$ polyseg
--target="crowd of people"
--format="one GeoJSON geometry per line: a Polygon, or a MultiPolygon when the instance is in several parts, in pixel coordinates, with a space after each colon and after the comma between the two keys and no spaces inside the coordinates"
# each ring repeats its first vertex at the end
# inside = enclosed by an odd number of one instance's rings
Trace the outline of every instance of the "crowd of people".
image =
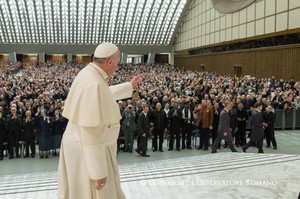
{"type": "MultiPolygon", "coordinates": [[[[258,79],[249,75],[244,77],[228,76],[221,76],[216,73],[192,71],[185,70],[169,64],[125,64],[120,66],[115,75],[108,80],[110,85],[116,84],[128,81],[136,74],[145,73],[143,83],[139,84],[130,99],[125,99],[118,102],[122,116],[120,137],[124,138],[124,151],[132,152],[134,148],[134,140],[138,133],[138,118],[145,107],[149,107],[148,115],[152,134],[147,137],[153,138],[151,149],[155,151],[163,151],[163,143],[165,138],[169,139],[168,150],[192,149],[191,138],[193,134],[200,133],[200,143],[197,149],[208,150],[212,143],[217,137],[218,117],[226,102],[230,101],[233,107],[230,113],[230,125],[236,146],[242,146],[246,144],[246,123],[256,103],[263,103],[264,124],[268,123],[268,113],[273,112],[273,109],[282,109],[286,112],[296,109],[300,110],[300,83],[291,78],[289,80],[277,79],[273,77],[258,79]]],[[[60,145],[60,140],[67,122],[61,115],[68,92],[75,77],[86,64],[74,63],[39,63],[31,62],[25,66],[8,63],[0,63],[0,159],[3,159],[3,151],[7,146],[10,159],[16,157],[35,157],[35,146],[38,142],[40,158],[48,158],[51,150],[54,156],[60,145]],[[23,142],[25,149],[22,155],[19,147],[23,142]]],[[[268,148],[272,145],[276,149],[278,145],[274,141],[274,131],[265,125],[265,134],[268,148]]]]}

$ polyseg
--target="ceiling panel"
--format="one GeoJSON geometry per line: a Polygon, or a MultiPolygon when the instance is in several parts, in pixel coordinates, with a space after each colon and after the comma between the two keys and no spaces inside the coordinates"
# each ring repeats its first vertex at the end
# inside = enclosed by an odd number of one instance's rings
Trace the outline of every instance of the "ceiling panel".
{"type": "Polygon", "coordinates": [[[0,43],[5,44],[97,44],[106,41],[122,45],[170,45],[174,33],[185,6],[189,0],[89,0],[0,0],[0,43]]]}

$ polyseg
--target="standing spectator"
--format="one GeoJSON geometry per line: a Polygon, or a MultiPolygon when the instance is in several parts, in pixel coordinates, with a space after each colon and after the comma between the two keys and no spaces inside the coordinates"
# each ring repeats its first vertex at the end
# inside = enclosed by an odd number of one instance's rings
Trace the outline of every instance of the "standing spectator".
{"type": "Polygon", "coordinates": [[[26,109],[26,108],[22,102],[18,102],[18,106],[17,113],[21,118],[24,118],[25,117],[26,109]]]}
{"type": "MultiPolygon", "coordinates": [[[[235,104],[234,104],[232,108],[229,112],[230,118],[230,127],[232,130],[232,134],[233,138],[236,138],[237,132],[237,108],[235,104]]],[[[227,148],[228,146],[228,144],[225,140],[224,148],[227,148]]]]}
{"type": "Polygon", "coordinates": [[[225,108],[221,111],[220,115],[220,119],[218,129],[218,136],[214,143],[213,142],[212,153],[216,153],[217,151],[217,147],[218,147],[221,140],[224,139],[228,144],[228,145],[232,152],[237,152],[233,144],[232,130],[230,127],[230,119],[229,112],[232,108],[232,103],[230,102],[225,102],[225,108]]]}
{"type": "Polygon", "coordinates": [[[275,95],[272,99],[273,107],[276,109],[281,109],[285,108],[283,106],[283,100],[284,102],[283,97],[283,95],[280,90],[280,88],[276,88],[275,93],[274,91],[275,95]]]}
{"type": "Polygon", "coordinates": [[[39,147],[40,154],[40,158],[49,158],[48,153],[49,155],[49,151],[51,148],[51,130],[53,122],[52,118],[48,117],[44,108],[38,108],[36,115],[37,131],[39,147]]]}
{"type": "Polygon", "coordinates": [[[174,136],[175,134],[176,138],[176,150],[179,151],[180,151],[180,132],[182,125],[182,111],[178,109],[179,104],[176,102],[175,101],[172,108],[169,112],[170,126],[170,134],[169,149],[168,149],[169,151],[173,150],[174,136]]]}
{"type": "MultiPolygon", "coordinates": [[[[124,140],[123,139],[119,139],[124,136],[124,132],[122,128],[119,129],[119,134],[117,142],[117,151],[118,153],[121,149],[121,144],[124,144],[124,140]]],[[[124,106],[124,102],[121,100],[118,101],[118,106],[120,113],[121,117],[123,114],[124,109],[125,111],[124,106]]],[[[123,118],[121,118],[119,122],[120,124],[121,127],[123,123],[123,118]]]]}
{"type": "Polygon", "coordinates": [[[60,149],[62,137],[65,127],[65,122],[63,118],[60,113],[60,110],[58,109],[56,109],[54,113],[54,118],[52,126],[52,136],[51,134],[52,140],[52,147],[50,147],[54,150],[53,155],[56,156],[57,154],[57,149],[60,149]]]}
{"type": "Polygon", "coordinates": [[[142,112],[141,101],[139,100],[135,102],[135,111],[137,116],[135,117],[138,117],[141,112],[142,112]]]}
{"type": "Polygon", "coordinates": [[[19,151],[19,142],[21,139],[21,118],[17,115],[17,111],[16,106],[14,103],[11,108],[11,114],[7,115],[7,119],[8,135],[9,151],[9,155],[10,153],[9,159],[12,159],[14,156],[14,146],[15,148],[15,153],[17,158],[20,158],[19,151]]]}
{"type": "Polygon", "coordinates": [[[138,118],[138,128],[140,140],[140,142],[136,150],[135,151],[141,155],[143,157],[149,157],[151,156],[146,153],[147,151],[147,140],[149,135],[150,125],[148,111],[149,111],[149,107],[147,106],[145,106],[140,114],[138,118]]]}
{"type": "Polygon", "coordinates": [[[194,114],[193,113],[191,106],[189,102],[186,102],[183,110],[182,111],[183,124],[182,135],[182,149],[185,149],[186,146],[188,149],[192,149],[191,144],[191,137],[193,129],[194,114]]]}
{"type": "Polygon", "coordinates": [[[274,125],[276,119],[276,115],[273,111],[273,109],[272,105],[269,105],[266,110],[263,114],[263,118],[265,125],[265,136],[267,144],[268,145],[265,147],[269,148],[270,146],[271,141],[272,143],[272,145],[275,150],[277,149],[277,143],[275,138],[275,134],[274,125]]]}
{"type": "Polygon", "coordinates": [[[152,142],[153,152],[157,151],[158,146],[157,145],[157,138],[159,138],[159,151],[163,152],[163,145],[164,137],[163,139],[164,134],[167,130],[167,118],[166,114],[164,110],[162,110],[162,106],[161,103],[156,103],[156,109],[151,113],[150,120],[154,125],[153,133],[153,137],[152,142]]]}
{"type": "Polygon", "coordinates": [[[136,115],[135,117],[134,107],[131,104],[127,106],[127,108],[123,111],[122,118],[123,120],[122,129],[124,133],[125,139],[125,147],[124,152],[128,152],[132,153],[134,141],[134,133],[137,127],[135,120],[136,115]]]}
{"type": "Polygon", "coordinates": [[[164,112],[166,113],[167,121],[167,131],[164,132],[164,138],[168,138],[169,132],[169,125],[170,127],[169,119],[169,115],[170,107],[169,103],[166,103],[164,107],[164,112]]]}
{"type": "Polygon", "coordinates": [[[244,146],[246,143],[246,127],[248,118],[248,114],[244,107],[243,103],[239,103],[238,105],[237,116],[237,134],[235,138],[235,142],[236,146],[244,146]]]}
{"type": "Polygon", "coordinates": [[[263,153],[263,148],[262,150],[263,144],[264,134],[263,123],[263,119],[262,114],[261,112],[263,107],[262,103],[256,103],[255,105],[255,109],[252,111],[251,116],[251,131],[250,140],[246,145],[242,147],[242,148],[245,153],[247,149],[254,144],[257,143],[258,151],[258,153],[263,153]]]}
{"type": "Polygon", "coordinates": [[[206,100],[203,100],[202,103],[201,109],[199,109],[195,112],[197,112],[197,123],[199,127],[201,123],[202,125],[200,132],[200,146],[197,148],[198,150],[203,148],[203,150],[208,150],[209,142],[209,133],[213,128],[213,121],[214,113],[212,107],[208,106],[208,104],[206,100]]]}
{"type": "MultiPolygon", "coordinates": [[[[215,102],[217,103],[214,103],[213,109],[214,115],[213,123],[212,136],[212,144],[214,143],[218,135],[218,129],[220,117],[220,112],[221,112],[220,108],[219,103],[215,102]]],[[[220,143],[218,147],[219,149],[220,147],[220,143]]]]}
{"type": "MultiPolygon", "coordinates": [[[[144,109],[147,105],[146,101],[144,99],[142,100],[141,101],[141,107],[137,109],[139,110],[136,111],[136,117],[135,119],[137,125],[138,118],[140,114],[144,109]]],[[[137,138],[137,146],[139,146],[140,142],[140,137],[138,132],[138,128],[135,133],[135,135],[137,138]]]]}
{"type": "Polygon", "coordinates": [[[35,156],[35,151],[36,153],[35,146],[35,132],[34,134],[35,126],[35,122],[34,118],[31,117],[31,111],[29,110],[28,109],[25,113],[25,117],[22,122],[23,135],[25,144],[25,154],[24,158],[30,157],[29,156],[29,148],[30,146],[31,153],[31,157],[34,158],[35,156]]]}
{"type": "Polygon", "coordinates": [[[3,160],[3,152],[4,148],[3,143],[4,145],[4,141],[6,138],[6,133],[7,131],[5,119],[3,117],[2,112],[0,112],[0,160],[3,160]]]}
{"type": "Polygon", "coordinates": [[[293,103],[292,101],[292,105],[293,109],[298,110],[300,110],[300,96],[296,96],[298,97],[295,97],[293,103]]]}

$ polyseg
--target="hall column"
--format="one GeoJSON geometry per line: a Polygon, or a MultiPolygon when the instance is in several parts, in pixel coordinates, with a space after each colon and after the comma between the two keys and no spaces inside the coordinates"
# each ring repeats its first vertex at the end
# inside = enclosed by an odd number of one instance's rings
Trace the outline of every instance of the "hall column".
{"type": "Polygon", "coordinates": [[[122,53],[121,65],[122,64],[126,64],[127,63],[128,53],[122,53]]]}
{"type": "Polygon", "coordinates": [[[69,63],[73,61],[72,55],[73,57],[72,53],[67,53],[67,63],[69,63]]]}
{"type": "Polygon", "coordinates": [[[11,64],[12,63],[16,63],[17,61],[17,59],[16,52],[11,52],[9,53],[10,59],[11,64]]]}
{"type": "Polygon", "coordinates": [[[155,59],[155,53],[149,53],[148,56],[147,64],[151,64],[154,63],[155,59]]]}
{"type": "Polygon", "coordinates": [[[174,64],[174,46],[169,54],[168,59],[169,64],[174,64]]]}
{"type": "Polygon", "coordinates": [[[43,52],[39,53],[38,54],[38,58],[39,62],[45,62],[45,53],[43,52]]]}

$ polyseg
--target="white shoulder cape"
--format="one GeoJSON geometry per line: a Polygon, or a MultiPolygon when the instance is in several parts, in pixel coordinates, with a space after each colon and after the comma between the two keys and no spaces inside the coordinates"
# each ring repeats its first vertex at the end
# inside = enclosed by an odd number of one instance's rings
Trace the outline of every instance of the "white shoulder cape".
{"type": "Polygon", "coordinates": [[[86,127],[94,127],[105,124],[117,124],[121,118],[120,112],[116,100],[127,98],[132,96],[132,86],[130,82],[125,83],[109,87],[105,80],[107,76],[105,72],[99,67],[92,63],[88,65],[81,71],[79,73],[73,82],[66,101],[63,113],[62,115],[67,118],[68,118],[70,122],[86,127]]]}

